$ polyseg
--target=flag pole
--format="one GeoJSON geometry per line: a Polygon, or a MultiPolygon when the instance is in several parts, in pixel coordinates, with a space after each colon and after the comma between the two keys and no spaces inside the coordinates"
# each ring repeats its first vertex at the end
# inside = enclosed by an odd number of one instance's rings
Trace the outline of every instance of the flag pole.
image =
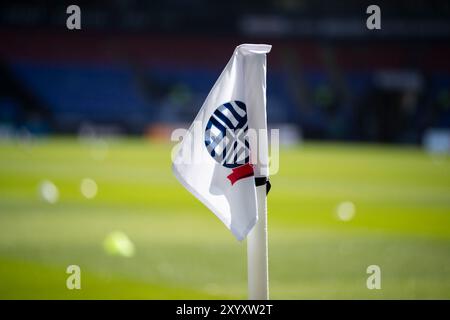
{"type": "Polygon", "coordinates": [[[248,274],[248,296],[249,300],[269,300],[268,275],[268,251],[267,228],[267,208],[266,187],[266,183],[263,184],[256,187],[256,194],[258,209],[258,220],[256,224],[247,236],[247,252],[248,274]]]}

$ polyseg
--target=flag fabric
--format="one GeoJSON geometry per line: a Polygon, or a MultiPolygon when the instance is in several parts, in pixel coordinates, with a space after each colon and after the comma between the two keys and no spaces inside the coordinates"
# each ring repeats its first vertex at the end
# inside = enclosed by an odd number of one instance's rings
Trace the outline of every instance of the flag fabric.
{"type": "Polygon", "coordinates": [[[263,44],[244,44],[237,47],[228,63],[211,90],[189,130],[184,136],[174,157],[172,169],[176,177],[188,190],[211,210],[231,231],[238,240],[243,240],[257,222],[258,218],[255,177],[268,177],[268,151],[266,113],[266,56],[272,46],[263,44]]]}

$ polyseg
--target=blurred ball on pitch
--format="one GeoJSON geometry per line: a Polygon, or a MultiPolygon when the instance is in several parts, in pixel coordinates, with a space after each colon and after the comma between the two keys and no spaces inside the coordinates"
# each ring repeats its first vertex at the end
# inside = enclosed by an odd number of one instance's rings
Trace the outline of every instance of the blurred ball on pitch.
{"type": "Polygon", "coordinates": [[[135,248],[133,243],[126,234],[120,231],[114,231],[107,235],[103,243],[104,249],[109,255],[126,257],[130,257],[134,256],[135,252],[135,248]]]}
{"type": "Polygon", "coordinates": [[[95,180],[89,178],[85,178],[81,181],[80,190],[82,194],[82,195],[88,199],[92,199],[97,195],[98,187],[96,182],[95,181],[95,180]]]}
{"type": "Polygon", "coordinates": [[[39,188],[39,194],[40,198],[49,203],[53,204],[57,202],[59,198],[59,191],[55,184],[49,180],[45,180],[40,183],[39,188]]]}
{"type": "Polygon", "coordinates": [[[339,203],[337,207],[336,208],[336,214],[338,218],[342,221],[349,221],[353,219],[355,215],[356,211],[356,209],[354,203],[350,201],[346,201],[339,203]]]}

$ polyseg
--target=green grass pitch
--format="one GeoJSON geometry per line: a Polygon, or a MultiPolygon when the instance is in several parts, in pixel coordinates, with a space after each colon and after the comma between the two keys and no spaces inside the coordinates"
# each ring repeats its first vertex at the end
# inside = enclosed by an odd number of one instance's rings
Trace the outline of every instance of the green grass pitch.
{"type": "MultiPolygon", "coordinates": [[[[235,299],[246,298],[246,242],[239,243],[217,218],[179,184],[171,173],[170,144],[154,144],[142,139],[113,140],[98,146],[70,138],[59,138],[25,143],[14,141],[0,141],[0,298],[122,299],[235,299]],[[135,245],[135,254],[130,257],[108,255],[102,241],[113,231],[123,231],[135,245]],[[72,263],[81,267],[81,290],[67,290],[66,285],[66,267],[72,263]],[[53,181],[59,191],[59,200],[52,204],[44,201],[37,190],[43,180],[53,181]],[[97,197],[86,199],[79,190],[83,178],[93,178],[98,184],[97,197]]],[[[450,160],[448,156],[433,157],[416,148],[335,144],[309,144],[281,149],[280,172],[272,177],[273,188],[269,196],[269,221],[270,291],[272,299],[379,299],[450,298],[450,160]],[[369,290],[366,286],[368,265],[378,265],[381,269],[381,290],[369,290]],[[349,221],[339,220],[335,208],[344,201],[351,201],[355,207],[355,216],[349,221]]]]}

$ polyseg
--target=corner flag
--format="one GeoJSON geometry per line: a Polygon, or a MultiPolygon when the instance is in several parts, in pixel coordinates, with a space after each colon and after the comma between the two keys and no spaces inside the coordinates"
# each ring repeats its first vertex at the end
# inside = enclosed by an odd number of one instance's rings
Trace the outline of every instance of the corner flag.
{"type": "Polygon", "coordinates": [[[238,240],[243,240],[256,224],[258,219],[258,205],[255,178],[268,177],[268,150],[266,116],[266,54],[270,52],[271,46],[262,44],[244,44],[237,47],[227,65],[211,90],[188,132],[184,137],[173,163],[173,171],[178,180],[196,197],[210,209],[231,231],[238,240]]]}

